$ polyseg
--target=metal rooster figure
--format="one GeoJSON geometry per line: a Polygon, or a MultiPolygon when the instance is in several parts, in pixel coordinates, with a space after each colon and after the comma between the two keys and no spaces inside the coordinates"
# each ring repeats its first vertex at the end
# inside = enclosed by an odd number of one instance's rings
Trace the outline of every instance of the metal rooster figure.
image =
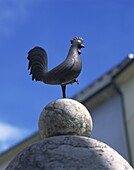
{"type": "Polygon", "coordinates": [[[27,59],[29,60],[28,69],[29,70],[30,68],[30,75],[32,75],[32,80],[41,81],[47,84],[56,85],[61,85],[62,89],[63,98],[66,98],[66,85],[69,84],[76,82],[78,83],[77,77],[78,77],[81,71],[82,67],[82,62],[80,58],[81,50],[81,48],[84,48],[83,41],[84,40],[80,37],[74,37],[72,41],[71,39],[71,46],[67,56],[65,60],[60,64],[54,68],[52,70],[48,71],[48,59],[46,51],[42,48],[40,47],[36,47],[29,51],[27,59]]]}

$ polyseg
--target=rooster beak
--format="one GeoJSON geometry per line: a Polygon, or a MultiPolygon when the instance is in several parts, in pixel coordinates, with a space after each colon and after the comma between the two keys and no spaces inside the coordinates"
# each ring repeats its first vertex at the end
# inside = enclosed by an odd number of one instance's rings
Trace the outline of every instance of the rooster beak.
{"type": "Polygon", "coordinates": [[[82,44],[81,43],[81,48],[85,48],[86,47],[82,44]]]}

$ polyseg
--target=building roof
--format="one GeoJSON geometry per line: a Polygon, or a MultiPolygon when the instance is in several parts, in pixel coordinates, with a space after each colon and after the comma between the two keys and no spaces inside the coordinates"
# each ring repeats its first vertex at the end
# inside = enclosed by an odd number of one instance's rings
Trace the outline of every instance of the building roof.
{"type": "Polygon", "coordinates": [[[91,84],[89,85],[79,93],[72,98],[78,101],[83,103],[89,107],[91,104],[91,110],[95,108],[97,105],[101,103],[105,100],[110,96],[114,95],[116,93],[114,89],[113,81],[118,80],[119,80],[115,82],[118,83],[120,86],[123,82],[124,84],[132,75],[133,77],[134,71],[134,56],[133,59],[131,54],[131,57],[129,56],[125,58],[122,62],[117,65],[116,66],[101,77],[91,84]],[[120,79],[118,79],[120,76],[122,75],[123,77],[120,79]],[[99,95],[98,100],[97,97],[98,93],[99,95]],[[122,73],[126,73],[125,74],[121,75],[122,73]],[[100,95],[103,95],[101,98],[100,95]],[[89,102],[88,103],[88,104],[85,103],[89,102]]]}

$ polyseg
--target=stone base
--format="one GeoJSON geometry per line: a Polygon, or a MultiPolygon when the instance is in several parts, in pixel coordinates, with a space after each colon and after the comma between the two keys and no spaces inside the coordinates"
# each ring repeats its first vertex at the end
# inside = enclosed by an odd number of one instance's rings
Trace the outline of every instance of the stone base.
{"type": "Polygon", "coordinates": [[[84,136],[89,137],[91,134],[93,126],[92,123],[92,119],[89,112],[86,107],[82,104],[74,100],[65,98],[67,99],[59,99],[52,102],[47,105],[43,110],[40,116],[39,123],[39,131],[41,139],[46,139],[44,138],[48,137],[63,135],[73,135],[84,136]]]}
{"type": "Polygon", "coordinates": [[[66,136],[61,136],[49,137],[42,141],[33,144],[25,149],[20,153],[16,156],[16,157],[9,165],[6,169],[7,170],[133,170],[133,168],[129,165],[127,161],[114,150],[107,145],[94,139],[88,138],[87,137],[75,136],[68,135],[66,136]]]}

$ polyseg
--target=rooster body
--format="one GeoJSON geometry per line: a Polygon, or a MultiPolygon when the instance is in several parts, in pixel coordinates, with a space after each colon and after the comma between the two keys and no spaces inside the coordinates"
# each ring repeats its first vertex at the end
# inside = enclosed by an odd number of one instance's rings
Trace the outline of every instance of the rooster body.
{"type": "Polygon", "coordinates": [[[81,51],[79,50],[82,48],[84,48],[83,41],[83,39],[79,37],[75,37],[72,41],[71,39],[71,46],[67,56],[65,60],[60,64],[54,68],[52,70],[48,71],[48,59],[46,51],[42,48],[40,47],[36,47],[31,50],[28,52],[28,56],[29,64],[28,69],[30,69],[30,74],[32,74],[32,80],[41,81],[45,83],[45,84],[60,85],[61,85],[63,94],[63,98],[67,97],[66,96],[66,92],[65,92],[67,83],[68,84],[71,84],[75,82],[79,83],[78,82],[76,78],[78,77],[81,71],[82,67],[82,62],[80,58],[81,51]]]}

